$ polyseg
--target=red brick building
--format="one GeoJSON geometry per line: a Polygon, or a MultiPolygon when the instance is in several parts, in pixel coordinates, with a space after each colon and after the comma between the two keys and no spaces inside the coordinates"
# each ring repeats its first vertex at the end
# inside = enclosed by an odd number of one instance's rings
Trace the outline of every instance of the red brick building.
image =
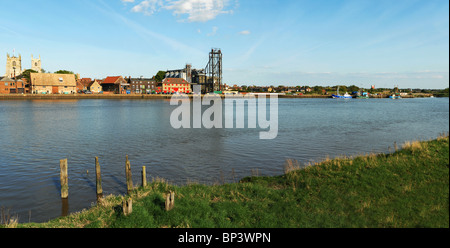
{"type": "Polygon", "coordinates": [[[21,79],[19,79],[15,80],[8,77],[3,77],[5,78],[0,79],[0,94],[7,94],[22,93],[26,93],[26,87],[24,81],[21,79]]]}

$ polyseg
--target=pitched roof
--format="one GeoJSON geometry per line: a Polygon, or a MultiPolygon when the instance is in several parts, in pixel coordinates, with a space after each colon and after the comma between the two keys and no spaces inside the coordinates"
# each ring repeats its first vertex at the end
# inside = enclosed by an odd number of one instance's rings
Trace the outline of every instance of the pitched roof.
{"type": "Polygon", "coordinates": [[[30,73],[30,77],[31,79],[32,85],[55,86],[65,86],[76,87],[76,83],[75,76],[74,74],[63,74],[41,73],[30,73]]]}
{"type": "Polygon", "coordinates": [[[107,77],[106,80],[105,78],[101,84],[114,84],[121,78],[123,77],[119,76],[115,76],[113,77],[107,77]]]}
{"type": "Polygon", "coordinates": [[[163,84],[190,84],[187,81],[182,78],[167,78],[163,80],[163,84]]]}
{"type": "Polygon", "coordinates": [[[77,80],[80,84],[84,86],[88,86],[92,81],[91,78],[82,78],[78,80],[77,80]]]}
{"type": "Polygon", "coordinates": [[[0,82],[23,82],[23,80],[19,79],[14,80],[14,79],[7,77],[2,77],[4,78],[0,78],[0,82]]]}

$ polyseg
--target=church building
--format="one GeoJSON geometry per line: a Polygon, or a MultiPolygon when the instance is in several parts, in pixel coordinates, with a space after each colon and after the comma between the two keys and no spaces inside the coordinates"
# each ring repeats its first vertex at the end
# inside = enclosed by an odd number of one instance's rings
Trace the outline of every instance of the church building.
{"type": "Polygon", "coordinates": [[[21,56],[19,53],[19,57],[14,56],[16,55],[10,56],[8,53],[7,55],[6,72],[4,76],[6,77],[13,78],[22,74],[21,56]]]}
{"type": "MultiPolygon", "coordinates": [[[[20,76],[25,70],[22,69],[22,61],[20,53],[18,57],[17,57],[13,54],[11,57],[10,54],[7,54],[6,69],[6,71],[4,77],[13,78],[20,76]]],[[[37,73],[41,73],[42,68],[41,63],[41,58],[39,54],[39,58],[34,58],[32,54],[31,56],[31,69],[37,72],[37,73]]]]}

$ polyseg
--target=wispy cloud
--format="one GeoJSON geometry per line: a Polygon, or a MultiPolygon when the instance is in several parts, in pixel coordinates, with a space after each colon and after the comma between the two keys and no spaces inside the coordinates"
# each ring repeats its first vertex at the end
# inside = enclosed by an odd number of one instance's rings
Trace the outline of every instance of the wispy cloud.
{"type": "MultiPolygon", "coordinates": [[[[162,0],[146,0],[134,6],[131,10],[133,12],[138,12],[142,13],[146,15],[151,15],[155,13],[159,8],[163,6],[163,4],[162,0]]],[[[134,3],[134,0],[125,0],[128,1],[133,1],[134,3]]]]}
{"type": "Polygon", "coordinates": [[[176,1],[170,1],[166,7],[169,10],[173,10],[174,15],[188,15],[187,22],[205,22],[214,19],[221,14],[227,14],[232,13],[232,10],[225,10],[225,8],[228,4],[228,0],[180,0],[176,1]]]}
{"type": "MultiPolygon", "coordinates": [[[[194,22],[204,22],[215,19],[218,15],[223,14],[229,14],[233,13],[233,10],[227,10],[227,6],[229,5],[229,0],[145,0],[132,7],[131,11],[134,12],[142,13],[146,15],[151,15],[157,11],[161,9],[165,9],[171,11],[174,15],[179,16],[183,16],[187,15],[187,19],[181,19],[181,21],[194,22]]],[[[121,0],[122,2],[129,3],[134,3],[136,0],[121,0]]],[[[235,4],[239,4],[236,1],[235,4]]]]}
{"type": "Polygon", "coordinates": [[[244,35],[249,35],[251,32],[249,30],[245,30],[240,32],[239,33],[239,34],[244,35]]]}
{"type": "Polygon", "coordinates": [[[212,36],[216,35],[217,32],[219,28],[215,26],[214,26],[211,33],[207,34],[207,36],[212,36]]]}

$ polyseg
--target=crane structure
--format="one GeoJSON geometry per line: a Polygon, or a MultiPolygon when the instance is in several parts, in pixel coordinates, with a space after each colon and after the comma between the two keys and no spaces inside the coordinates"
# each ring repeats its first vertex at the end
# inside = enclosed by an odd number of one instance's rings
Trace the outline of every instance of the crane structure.
{"type": "Polygon", "coordinates": [[[221,49],[215,48],[213,48],[209,54],[209,61],[205,69],[207,77],[207,87],[208,91],[221,91],[223,90],[222,83],[222,54],[221,49]]]}

